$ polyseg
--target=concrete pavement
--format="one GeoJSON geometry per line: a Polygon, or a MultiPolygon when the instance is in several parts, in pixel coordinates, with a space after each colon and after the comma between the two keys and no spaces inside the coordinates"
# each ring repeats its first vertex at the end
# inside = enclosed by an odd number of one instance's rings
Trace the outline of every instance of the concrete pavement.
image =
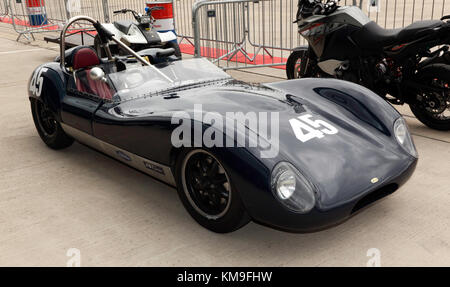
{"type": "MultiPolygon", "coordinates": [[[[252,223],[232,234],[220,235],[209,232],[195,223],[183,208],[174,189],[79,144],[62,151],[52,151],[43,144],[34,128],[26,92],[28,79],[36,65],[52,60],[57,54],[57,50],[43,49],[39,41],[30,46],[12,41],[15,37],[6,27],[0,25],[0,241],[0,266],[65,266],[68,260],[67,251],[72,247],[81,251],[81,266],[337,266],[366,266],[368,248],[380,249],[382,266],[450,266],[450,179],[450,132],[430,131],[411,116],[407,107],[400,107],[400,111],[405,114],[420,155],[420,160],[414,177],[395,194],[369,208],[337,227],[313,234],[293,234],[277,231],[252,223]]],[[[255,82],[277,81],[281,79],[236,71],[232,71],[234,77],[255,82]]],[[[282,77],[282,72],[265,68],[264,73],[268,71],[282,77]]]]}

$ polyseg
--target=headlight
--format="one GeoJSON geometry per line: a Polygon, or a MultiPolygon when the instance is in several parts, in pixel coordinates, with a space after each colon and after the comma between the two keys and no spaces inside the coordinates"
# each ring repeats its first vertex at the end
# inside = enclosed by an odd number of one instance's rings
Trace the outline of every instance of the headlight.
{"type": "Polygon", "coordinates": [[[302,213],[308,213],[315,205],[316,198],[315,200],[314,188],[310,182],[291,164],[286,162],[282,162],[277,164],[272,172],[271,181],[272,190],[276,198],[285,206],[293,212],[302,213]]]}
{"type": "Polygon", "coordinates": [[[404,119],[402,118],[398,118],[400,119],[397,119],[394,125],[394,130],[395,136],[399,144],[411,155],[417,158],[418,155],[415,147],[410,134],[406,123],[404,119]]]}

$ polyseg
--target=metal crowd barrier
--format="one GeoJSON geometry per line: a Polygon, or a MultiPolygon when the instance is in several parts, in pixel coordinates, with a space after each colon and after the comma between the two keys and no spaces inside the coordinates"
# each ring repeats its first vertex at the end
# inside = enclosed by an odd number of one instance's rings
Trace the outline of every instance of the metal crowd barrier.
{"type": "MultiPolygon", "coordinates": [[[[259,5],[271,1],[265,0],[243,0],[209,1],[205,0],[203,1],[197,1],[192,8],[192,19],[194,38],[194,44],[195,48],[194,53],[195,57],[205,57],[213,59],[212,61],[226,69],[236,69],[246,67],[258,67],[272,65],[281,65],[284,63],[265,62],[266,54],[272,56],[266,48],[259,44],[252,43],[249,38],[249,25],[251,20],[249,16],[249,11],[253,9],[255,5],[259,5]],[[262,53],[263,58],[261,63],[255,65],[255,62],[262,53]]],[[[263,26],[261,29],[265,35],[265,26],[266,22],[260,22],[263,26]]]]}
{"type": "MultiPolygon", "coordinates": [[[[176,30],[182,50],[209,58],[225,69],[232,69],[283,65],[292,48],[306,44],[297,31],[297,27],[294,23],[298,0],[173,0],[176,30]]],[[[7,18],[19,35],[18,39],[23,36],[30,40],[35,33],[50,32],[58,32],[71,16],[86,15],[104,22],[110,22],[115,20],[132,19],[132,15],[128,14],[113,15],[113,11],[124,8],[128,8],[143,12],[146,2],[152,0],[0,0],[0,17],[7,18]]],[[[340,5],[357,5],[374,21],[384,28],[400,28],[419,20],[434,19],[450,14],[450,0],[341,0],[340,5]]]]}
{"type": "Polygon", "coordinates": [[[29,40],[34,39],[34,33],[43,33],[60,32],[68,19],[75,16],[86,15],[104,22],[110,21],[107,17],[106,9],[103,8],[108,6],[108,0],[4,0],[8,13],[4,15],[8,17],[8,22],[11,23],[14,29],[19,35],[17,39],[18,41],[22,36],[29,40]]]}
{"type": "MultiPolygon", "coordinates": [[[[193,6],[193,17],[195,57],[201,56],[209,58],[218,65],[226,69],[236,69],[272,66],[283,66],[293,47],[307,44],[303,38],[298,34],[297,25],[293,23],[296,15],[298,0],[214,0],[199,0],[193,6]]],[[[352,5],[359,6],[366,15],[381,26],[390,29],[402,28],[418,20],[438,19],[445,15],[450,14],[450,0],[341,0],[340,5],[352,5]]]]}
{"type": "Polygon", "coordinates": [[[126,14],[114,15],[112,11],[128,8],[144,12],[145,5],[148,0],[54,0],[0,0],[5,2],[0,7],[0,14],[9,17],[9,21],[19,35],[18,39],[23,36],[29,40],[34,39],[33,34],[37,33],[56,32],[60,32],[67,20],[75,16],[85,15],[103,22],[109,22],[116,20],[133,19],[132,14],[126,14]],[[42,21],[32,21],[31,18],[38,19],[42,21]],[[8,5],[10,8],[8,13],[8,5]]]}
{"type": "Polygon", "coordinates": [[[110,20],[108,5],[109,0],[56,0],[54,1],[64,2],[67,8],[66,11],[66,21],[72,17],[84,15],[84,16],[88,16],[99,21],[104,22],[109,22],[110,20]]]}
{"type": "Polygon", "coordinates": [[[174,6],[175,26],[177,34],[179,38],[179,43],[187,43],[193,46],[193,41],[194,35],[192,25],[192,8],[197,0],[174,0],[174,6]]]}
{"type": "Polygon", "coordinates": [[[0,17],[3,16],[9,15],[8,14],[8,7],[7,0],[0,0],[0,17]]]}
{"type": "Polygon", "coordinates": [[[19,34],[18,39],[22,36],[28,39],[34,38],[33,34],[43,32],[56,31],[60,30],[66,21],[65,8],[64,2],[55,0],[9,0],[8,4],[10,21],[15,31],[19,34]]]}

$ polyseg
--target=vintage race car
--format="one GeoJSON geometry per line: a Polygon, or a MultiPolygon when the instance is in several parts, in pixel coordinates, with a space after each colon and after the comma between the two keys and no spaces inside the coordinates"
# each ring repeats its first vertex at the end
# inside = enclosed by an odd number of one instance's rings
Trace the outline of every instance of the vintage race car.
{"type": "Polygon", "coordinates": [[[318,230],[340,223],[371,203],[394,192],[413,174],[417,161],[417,153],[405,122],[399,113],[382,99],[366,88],[347,82],[329,79],[305,79],[260,85],[253,85],[235,80],[207,60],[199,58],[182,60],[172,57],[173,50],[152,49],[137,53],[131,50],[90,17],[78,17],[70,20],[62,32],[61,55],[56,61],[42,65],[33,72],[29,87],[32,114],[39,135],[50,148],[59,149],[68,147],[76,140],[177,188],[180,198],[190,215],[201,225],[213,231],[222,233],[234,231],[252,220],[281,230],[307,232],[318,230]],[[68,26],[80,20],[92,22],[105,43],[113,41],[130,53],[130,57],[114,57],[109,52],[109,59],[100,59],[92,48],[83,46],[65,51],[64,36],[68,26]]]}

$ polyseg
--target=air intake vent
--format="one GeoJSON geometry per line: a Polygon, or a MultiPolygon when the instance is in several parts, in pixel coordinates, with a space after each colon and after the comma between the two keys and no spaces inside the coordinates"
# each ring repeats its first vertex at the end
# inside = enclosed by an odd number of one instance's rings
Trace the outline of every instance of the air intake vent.
{"type": "Polygon", "coordinates": [[[398,185],[396,184],[390,184],[367,195],[357,202],[352,211],[352,214],[371,204],[372,203],[393,193],[398,189],[398,185]]]}

